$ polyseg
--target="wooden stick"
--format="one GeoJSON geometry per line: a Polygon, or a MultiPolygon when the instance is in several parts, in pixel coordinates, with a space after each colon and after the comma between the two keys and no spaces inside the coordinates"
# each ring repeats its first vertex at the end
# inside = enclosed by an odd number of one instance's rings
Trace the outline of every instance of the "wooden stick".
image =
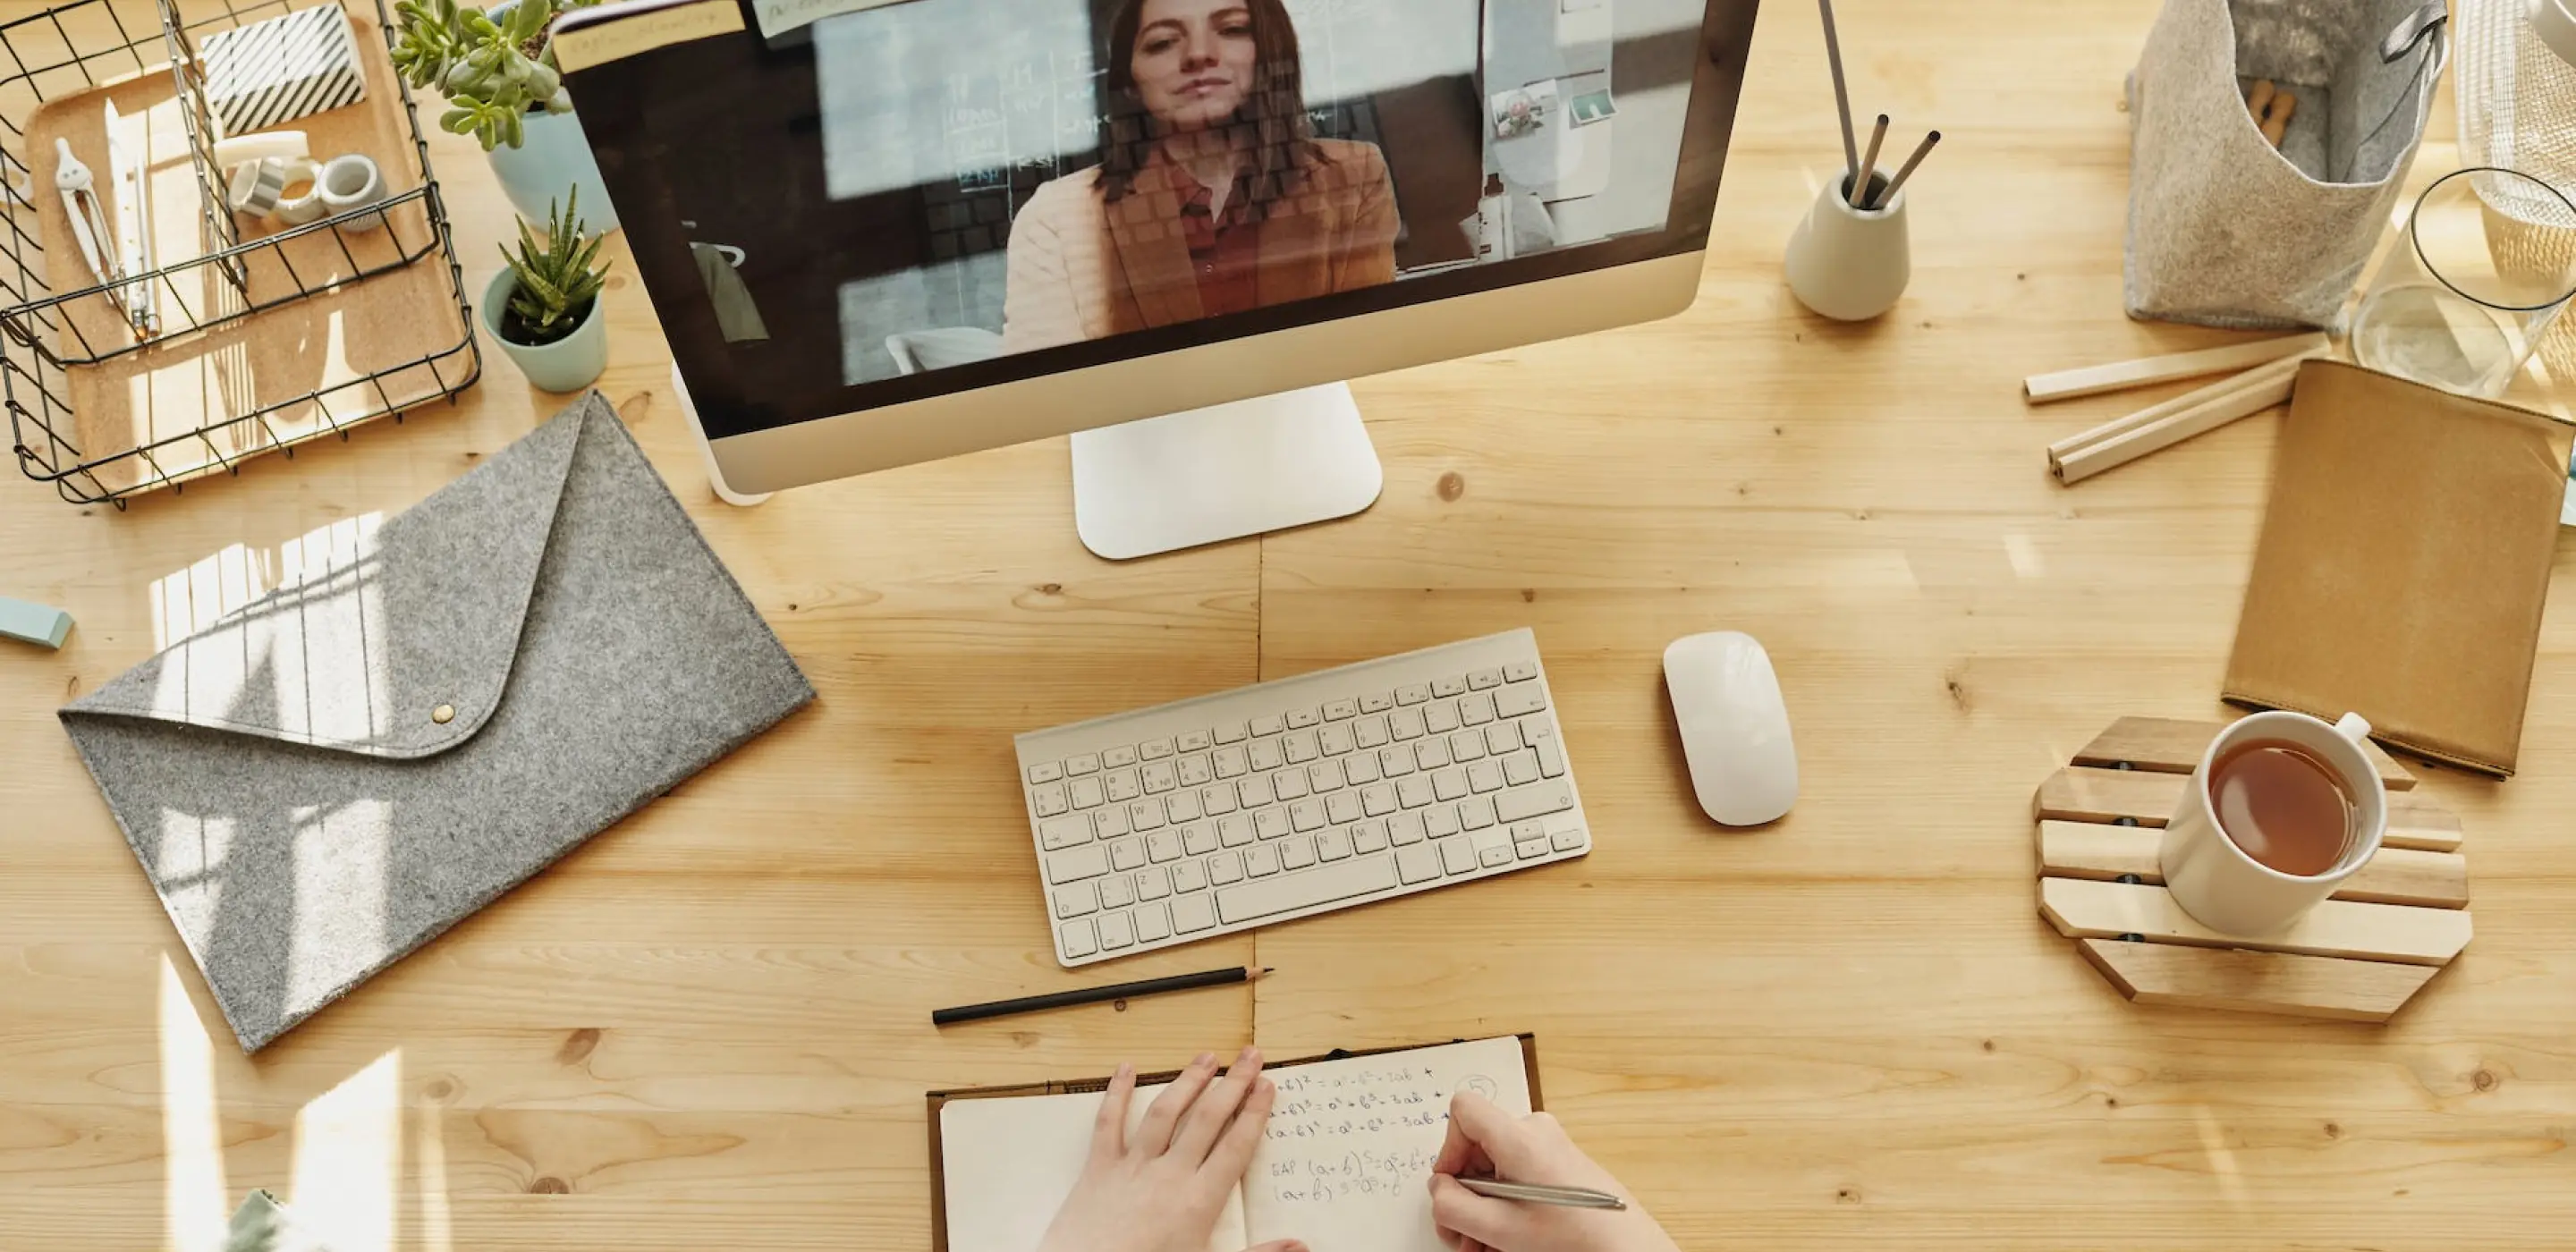
{"type": "Polygon", "coordinates": [[[2070,937],[2115,939],[2133,933],[2151,941],[2437,966],[2446,964],[2468,944],[2473,934],[2472,916],[2465,910],[2422,908],[2330,900],[2320,903],[2283,930],[2266,936],[2235,936],[2211,929],[2184,911],[2163,887],[2061,878],[2041,879],[2041,911],[2060,933],[2070,937]]]}
{"type": "Polygon", "coordinates": [[[2438,967],[2100,939],[2078,940],[2079,951],[2122,994],[2135,1003],[2375,1023],[2387,1021],[2439,971],[2438,967]]]}
{"type": "MultiPolygon", "coordinates": [[[[2037,820],[2113,823],[2126,818],[2146,827],[2163,827],[2180,804],[2191,781],[2190,775],[2078,767],[2059,769],[2041,784],[2034,796],[2033,815],[2037,820]]],[[[2456,852],[2465,840],[2460,817],[2418,791],[2387,794],[2388,824],[2383,847],[2456,852]]]]}
{"type": "Polygon", "coordinates": [[[1858,172],[1850,192],[1849,203],[1856,208],[1866,208],[1874,198],[1870,194],[1870,181],[1890,123],[1890,116],[1883,113],[1878,115],[1872,135],[1858,167],[1858,172]]]}
{"type": "MultiPolygon", "coordinates": [[[[2148,827],[2043,820],[2037,828],[2041,876],[2115,881],[2125,875],[2154,886],[2165,883],[2160,861],[2162,830],[2148,827]]],[[[2442,908],[2466,908],[2471,900],[2465,858],[2458,854],[2383,846],[2362,869],[2339,885],[2331,899],[2442,908]]]]}
{"type": "Polygon", "coordinates": [[[2299,364],[2305,358],[2294,358],[2251,370],[2227,390],[2155,422],[2134,427],[2055,459],[2051,472],[2068,485],[2291,400],[2299,364]]]}
{"type": "Polygon", "coordinates": [[[2327,345],[2327,337],[2322,332],[2234,344],[2220,347],[2031,376],[2024,382],[2026,401],[2039,404],[2147,386],[2197,376],[2242,370],[2327,345]]]}

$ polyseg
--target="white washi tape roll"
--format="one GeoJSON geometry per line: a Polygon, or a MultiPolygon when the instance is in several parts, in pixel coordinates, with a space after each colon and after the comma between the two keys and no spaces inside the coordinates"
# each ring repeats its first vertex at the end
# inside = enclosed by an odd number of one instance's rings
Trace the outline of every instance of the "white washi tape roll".
{"type": "Polygon", "coordinates": [[[306,157],[309,153],[306,132],[299,130],[277,130],[220,140],[214,144],[213,154],[218,168],[227,168],[270,159],[287,160],[306,157]]]}
{"type": "MultiPolygon", "coordinates": [[[[386,193],[386,184],[377,165],[364,154],[347,154],[333,159],[323,167],[318,183],[326,214],[335,216],[383,199],[386,193]]],[[[378,229],[384,225],[384,215],[378,212],[337,224],[337,228],[344,231],[360,232],[378,229]]]]}
{"type": "Polygon", "coordinates": [[[302,225],[318,220],[326,213],[321,194],[321,168],[309,159],[300,158],[284,163],[284,194],[274,213],[275,219],[290,225],[302,225]]]}
{"type": "Polygon", "coordinates": [[[240,165],[233,169],[227,190],[227,204],[236,213],[256,218],[269,216],[277,207],[281,199],[286,179],[286,163],[280,160],[268,159],[240,165]]]}

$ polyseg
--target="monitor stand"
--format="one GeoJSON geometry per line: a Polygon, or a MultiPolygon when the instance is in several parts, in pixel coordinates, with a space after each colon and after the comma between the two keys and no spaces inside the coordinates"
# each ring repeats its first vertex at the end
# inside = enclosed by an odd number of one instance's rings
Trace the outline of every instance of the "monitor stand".
{"type": "Polygon", "coordinates": [[[1383,487],[1383,474],[1349,387],[1336,383],[1151,418],[1073,434],[1071,438],[1077,535],[1087,549],[1109,560],[1128,560],[1357,514],[1372,505],[1383,487]]]}

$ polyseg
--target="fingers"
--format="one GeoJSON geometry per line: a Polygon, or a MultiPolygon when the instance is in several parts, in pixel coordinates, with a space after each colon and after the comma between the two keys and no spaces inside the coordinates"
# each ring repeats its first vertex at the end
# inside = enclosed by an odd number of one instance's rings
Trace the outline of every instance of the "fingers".
{"type": "Polygon", "coordinates": [[[1524,1226],[1528,1216],[1512,1202],[1474,1195],[1449,1175],[1435,1175],[1431,1182],[1433,1219],[1444,1239],[1453,1234],[1474,1244],[1504,1248],[1528,1246],[1530,1240],[1524,1226]]]}
{"type": "Polygon", "coordinates": [[[1131,1065],[1122,1062],[1110,1081],[1096,1116],[1091,1148],[1093,1158],[1097,1160],[1115,1157],[1124,1153],[1124,1123],[1135,1085],[1135,1074],[1131,1065]]]}
{"type": "Polygon", "coordinates": [[[1266,1132],[1276,1093],[1275,1084],[1266,1078],[1256,1080],[1240,1111],[1226,1128],[1208,1155],[1202,1169],[1218,1178],[1239,1179],[1249,1169],[1252,1157],[1266,1132]]]}
{"type": "Polygon", "coordinates": [[[1193,1168],[1205,1161],[1218,1138],[1228,1127],[1258,1078],[1262,1058],[1256,1047],[1247,1046],[1239,1053],[1223,1078],[1214,1082],[1186,1112],[1172,1140],[1171,1153],[1193,1168]]]}
{"type": "Polygon", "coordinates": [[[1494,1166],[1483,1148],[1470,1138],[1456,1111],[1458,1099],[1464,1099],[1465,1093],[1453,1100],[1451,1115],[1448,1119],[1443,1143],[1431,1171],[1436,1174],[1477,1176],[1491,1174],[1494,1166]]]}
{"type": "MultiPolygon", "coordinates": [[[[1453,1096],[1450,1119],[1452,1136],[1463,1136],[1472,1148],[1481,1150],[1487,1162],[1507,1175],[1532,1164],[1528,1129],[1516,1118],[1489,1100],[1473,1092],[1461,1090],[1453,1096]]],[[[1443,1160],[1448,1154],[1444,1144],[1443,1160]]]]}
{"type": "Polygon", "coordinates": [[[1143,1120],[1127,1141],[1130,1150],[1149,1155],[1158,1155],[1168,1150],[1182,1114],[1196,1101],[1207,1086],[1214,1069],[1213,1053],[1202,1053],[1153,1100],[1143,1120]]]}

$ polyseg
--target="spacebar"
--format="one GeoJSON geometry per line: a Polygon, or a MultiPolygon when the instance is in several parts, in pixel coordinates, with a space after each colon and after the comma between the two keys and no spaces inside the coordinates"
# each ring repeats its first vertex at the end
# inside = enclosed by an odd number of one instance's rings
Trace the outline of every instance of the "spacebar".
{"type": "Polygon", "coordinates": [[[1396,870],[1390,855],[1361,858],[1219,890],[1215,896],[1222,922],[1229,925],[1283,912],[1391,889],[1398,885],[1396,870]]]}

